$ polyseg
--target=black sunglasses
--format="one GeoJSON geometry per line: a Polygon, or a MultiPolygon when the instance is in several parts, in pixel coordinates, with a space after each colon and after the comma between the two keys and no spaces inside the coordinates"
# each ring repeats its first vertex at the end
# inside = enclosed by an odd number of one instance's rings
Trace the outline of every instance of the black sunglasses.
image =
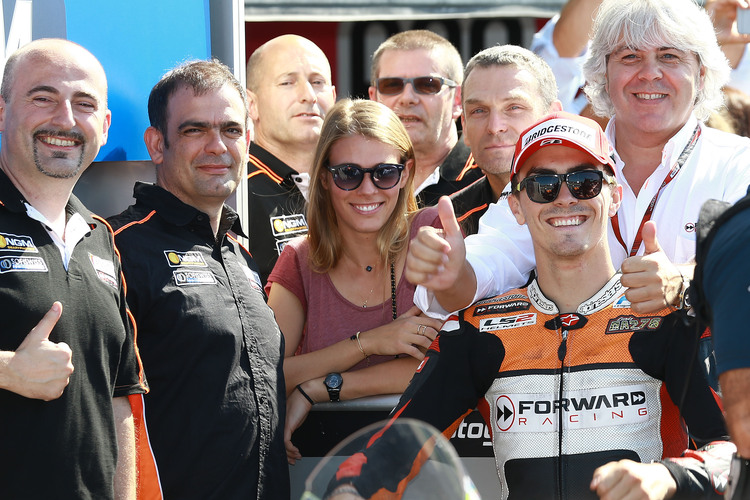
{"type": "Polygon", "coordinates": [[[332,173],[334,184],[339,188],[343,190],[350,191],[357,189],[361,184],[366,173],[370,174],[372,183],[378,188],[384,190],[390,189],[397,185],[401,177],[401,173],[405,167],[403,164],[380,163],[371,168],[363,168],[355,164],[344,164],[326,167],[332,173]]]}
{"type": "Polygon", "coordinates": [[[537,203],[551,203],[558,197],[562,183],[565,182],[571,194],[576,198],[582,200],[594,198],[601,192],[603,181],[605,177],[608,183],[613,184],[615,179],[599,170],[583,170],[560,174],[549,173],[529,176],[522,180],[516,187],[517,192],[525,189],[530,200],[537,203]]]}
{"type": "Polygon", "coordinates": [[[406,78],[392,77],[380,78],[376,80],[377,91],[384,95],[396,95],[402,93],[407,83],[411,83],[415,91],[420,94],[434,95],[440,92],[443,85],[453,88],[458,85],[450,79],[431,76],[421,76],[423,77],[406,78]]]}

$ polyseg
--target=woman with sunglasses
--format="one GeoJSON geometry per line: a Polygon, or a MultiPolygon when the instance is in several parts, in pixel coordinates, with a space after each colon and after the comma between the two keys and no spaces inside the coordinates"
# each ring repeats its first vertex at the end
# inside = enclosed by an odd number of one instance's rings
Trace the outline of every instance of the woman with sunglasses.
{"type": "Polygon", "coordinates": [[[311,173],[309,202],[307,208],[308,234],[287,244],[267,281],[268,303],[274,311],[286,343],[284,367],[288,397],[285,437],[290,464],[302,456],[291,442],[291,433],[303,422],[313,403],[403,392],[441,325],[439,321],[421,315],[413,303],[414,286],[402,276],[409,240],[421,225],[440,225],[435,207],[418,212],[413,192],[414,152],[408,134],[395,113],[375,101],[345,99],[337,103],[329,112],[324,122],[311,173]]]}

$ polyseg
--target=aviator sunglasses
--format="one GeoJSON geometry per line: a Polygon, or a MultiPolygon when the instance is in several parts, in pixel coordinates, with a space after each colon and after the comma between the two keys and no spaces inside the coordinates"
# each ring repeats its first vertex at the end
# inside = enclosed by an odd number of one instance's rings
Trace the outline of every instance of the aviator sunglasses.
{"type": "Polygon", "coordinates": [[[562,183],[565,182],[572,196],[577,199],[584,200],[596,197],[601,191],[604,178],[610,184],[614,183],[614,178],[598,170],[583,170],[560,174],[549,173],[534,175],[525,178],[517,185],[516,190],[520,192],[525,189],[530,200],[537,203],[551,203],[558,197],[562,183]]]}
{"type": "Polygon", "coordinates": [[[401,93],[404,89],[407,83],[411,83],[415,91],[420,94],[433,95],[439,93],[444,85],[450,88],[454,88],[458,85],[452,80],[445,78],[430,76],[421,76],[423,77],[405,78],[394,77],[378,78],[376,82],[377,91],[384,95],[396,95],[401,93]]]}
{"type": "Polygon", "coordinates": [[[370,174],[372,183],[378,188],[382,190],[387,190],[393,188],[400,180],[402,171],[406,167],[402,164],[380,163],[371,168],[363,168],[355,164],[344,164],[326,167],[332,174],[334,183],[337,187],[343,190],[350,191],[357,189],[361,184],[366,173],[370,174]]]}

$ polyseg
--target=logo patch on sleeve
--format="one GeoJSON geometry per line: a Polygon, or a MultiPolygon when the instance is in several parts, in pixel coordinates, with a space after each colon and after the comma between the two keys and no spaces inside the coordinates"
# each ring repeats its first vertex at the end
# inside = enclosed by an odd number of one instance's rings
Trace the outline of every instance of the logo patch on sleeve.
{"type": "Polygon", "coordinates": [[[0,257],[0,274],[10,272],[49,272],[45,262],[42,257],[12,256],[7,256],[5,257],[0,257]]]}
{"type": "Polygon", "coordinates": [[[38,250],[35,245],[32,238],[30,236],[10,234],[11,233],[4,233],[0,232],[0,252],[19,251],[33,253],[38,253],[38,250]]]}
{"type": "Polygon", "coordinates": [[[170,267],[208,267],[201,253],[196,251],[179,252],[172,250],[165,250],[164,254],[168,262],[170,267]]]}
{"type": "Polygon", "coordinates": [[[216,278],[210,270],[190,270],[180,269],[173,271],[173,275],[176,286],[197,285],[212,285],[217,283],[216,278]]]}
{"type": "Polygon", "coordinates": [[[99,279],[104,283],[110,286],[116,290],[118,289],[118,283],[114,264],[111,260],[104,259],[89,253],[89,259],[99,279]]]}
{"type": "Polygon", "coordinates": [[[535,324],[537,315],[536,313],[526,313],[524,314],[504,317],[488,318],[480,320],[479,331],[482,332],[488,332],[514,328],[535,324]]]}

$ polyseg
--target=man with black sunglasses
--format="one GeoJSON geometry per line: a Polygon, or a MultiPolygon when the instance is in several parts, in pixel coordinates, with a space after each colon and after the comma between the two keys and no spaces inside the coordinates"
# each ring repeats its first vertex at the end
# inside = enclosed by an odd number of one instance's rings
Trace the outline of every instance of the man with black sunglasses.
{"type": "Polygon", "coordinates": [[[394,35],[380,45],[373,56],[369,97],[391,108],[399,117],[409,133],[416,154],[415,193],[420,206],[434,205],[442,195],[449,195],[472,183],[483,175],[472,159],[470,150],[460,139],[456,122],[461,113],[461,86],[463,75],[461,56],[453,45],[443,37],[427,30],[409,30],[394,35]]]}
{"type": "MultiPolygon", "coordinates": [[[[611,224],[610,251],[615,267],[622,270],[628,298],[638,312],[654,311],[668,305],[677,308],[686,308],[687,287],[694,267],[696,221],[703,201],[712,198],[733,202],[743,196],[750,181],[749,140],[704,126],[703,122],[722,102],[721,86],[725,83],[730,69],[719,48],[710,17],[690,0],[604,0],[596,17],[589,56],[585,65],[588,95],[597,114],[612,116],[605,132],[615,149],[614,160],[623,192],[623,203],[611,224]]],[[[460,309],[478,299],[523,284],[534,265],[533,255],[522,250],[529,247],[528,236],[518,231],[509,236],[505,231],[512,223],[508,214],[497,211],[483,219],[478,235],[465,239],[446,233],[445,238],[422,231],[411,245],[406,271],[409,280],[420,285],[414,297],[418,306],[431,314],[443,314],[460,309]]]]}
{"type": "MultiPolygon", "coordinates": [[[[679,313],[666,308],[647,316],[631,310],[608,250],[608,222],[620,205],[622,189],[616,180],[610,145],[596,122],[563,111],[548,116],[522,133],[516,147],[512,175],[513,194],[507,199],[517,222],[528,227],[536,256],[536,276],[527,287],[479,301],[445,323],[395,410],[396,418],[414,418],[428,422],[450,437],[467,413],[477,406],[490,428],[500,483],[497,498],[549,499],[554,498],[707,498],[722,493],[734,446],[727,441],[721,410],[685,338],[692,332],[679,313]],[[703,448],[680,457],[689,445],[682,419],[703,448]],[[675,406],[685,396],[680,410],[675,406]]],[[[414,471],[409,462],[418,461],[422,443],[394,445],[405,447],[395,454],[388,430],[341,466],[331,487],[335,500],[363,497],[403,488],[406,474],[414,471]],[[394,455],[408,463],[394,463],[394,455]]]]}

